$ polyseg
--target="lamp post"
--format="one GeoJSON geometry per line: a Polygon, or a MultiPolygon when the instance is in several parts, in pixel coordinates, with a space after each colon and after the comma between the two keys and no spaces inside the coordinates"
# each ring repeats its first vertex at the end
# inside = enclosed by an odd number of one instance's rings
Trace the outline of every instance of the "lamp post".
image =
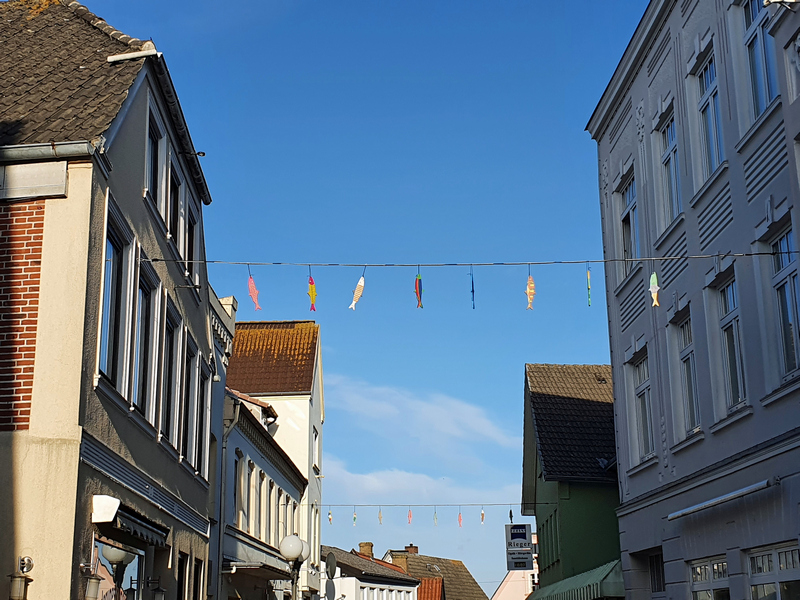
{"type": "Polygon", "coordinates": [[[304,561],[308,558],[310,551],[310,545],[305,541],[300,539],[298,535],[294,534],[285,537],[280,541],[279,550],[282,556],[291,563],[291,579],[292,583],[291,600],[298,600],[297,591],[297,586],[300,567],[304,561]]]}
{"type": "Polygon", "coordinates": [[[125,571],[128,565],[136,558],[135,554],[126,551],[120,548],[108,545],[103,545],[102,552],[103,556],[108,560],[111,565],[114,581],[115,594],[114,596],[116,600],[121,599],[121,594],[125,571]]]}

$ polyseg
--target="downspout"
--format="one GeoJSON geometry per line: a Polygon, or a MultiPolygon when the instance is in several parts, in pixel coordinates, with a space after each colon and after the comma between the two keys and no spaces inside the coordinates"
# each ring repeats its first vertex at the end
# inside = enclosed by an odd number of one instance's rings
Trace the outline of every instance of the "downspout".
{"type": "MultiPolygon", "coordinates": [[[[227,442],[230,434],[238,422],[240,411],[241,402],[234,397],[234,414],[231,423],[224,429],[222,439],[221,477],[220,482],[221,486],[220,497],[220,514],[218,532],[218,542],[217,568],[220,574],[217,585],[217,598],[220,598],[222,583],[223,538],[226,519],[226,495],[227,487],[226,483],[227,473],[227,442]]],[[[223,402],[228,393],[223,391],[223,402]]],[[[234,485],[238,484],[234,481],[234,485]]]]}

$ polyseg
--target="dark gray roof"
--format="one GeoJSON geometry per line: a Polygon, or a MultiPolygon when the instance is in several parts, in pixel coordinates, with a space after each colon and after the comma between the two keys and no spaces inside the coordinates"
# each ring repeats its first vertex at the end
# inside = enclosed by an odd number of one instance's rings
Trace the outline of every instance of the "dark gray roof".
{"type": "Polygon", "coordinates": [[[144,59],[107,63],[107,56],[139,51],[153,47],[151,43],[129,37],[116,30],[78,3],[59,0],[42,3],[49,6],[43,10],[32,8],[30,2],[12,0],[0,4],[0,116],[0,146],[71,141],[91,141],[106,131],[119,110],[144,63],[144,59]]]}
{"type": "Polygon", "coordinates": [[[342,549],[330,546],[322,545],[321,548],[323,558],[327,557],[328,553],[333,553],[336,558],[337,564],[345,574],[359,578],[372,578],[387,579],[411,585],[419,584],[419,580],[391,567],[380,564],[384,561],[370,560],[354,553],[355,551],[348,552],[342,549]]]}
{"type": "Polygon", "coordinates": [[[568,365],[526,364],[526,409],[531,410],[543,478],[548,481],[577,481],[616,482],[615,458],[616,454],[612,381],[610,365],[568,365]]]}

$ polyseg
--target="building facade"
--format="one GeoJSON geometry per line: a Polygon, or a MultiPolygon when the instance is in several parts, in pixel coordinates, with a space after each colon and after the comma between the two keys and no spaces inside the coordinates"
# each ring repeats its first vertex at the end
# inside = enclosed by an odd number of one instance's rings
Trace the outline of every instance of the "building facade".
{"type": "MultiPolygon", "coordinates": [[[[153,587],[163,587],[169,597],[200,599],[206,595],[209,533],[209,426],[210,382],[215,369],[209,329],[209,289],[204,261],[203,207],[212,201],[163,57],[151,43],[124,36],[76,2],[52,2],[33,11],[28,3],[12,2],[0,4],[0,69],[4,78],[0,123],[1,323],[0,389],[0,532],[0,565],[11,574],[20,555],[34,560],[30,597],[82,598],[89,576],[101,576],[101,588],[126,588],[128,598],[149,598],[153,587]]],[[[6,594],[8,580],[3,572],[0,594],[6,594]]]]}
{"type": "Polygon", "coordinates": [[[280,322],[240,322],[236,324],[233,352],[227,377],[228,387],[272,406],[279,416],[270,426],[270,433],[308,481],[297,509],[298,513],[295,532],[310,545],[310,555],[301,568],[299,586],[304,596],[311,597],[320,593],[320,548],[322,481],[322,428],[324,420],[324,396],[319,326],[312,321],[284,321],[280,322]]]}
{"type": "Polygon", "coordinates": [[[601,216],[606,272],[621,504],[617,511],[627,598],[800,598],[800,561],[798,557],[800,478],[800,352],[797,266],[798,133],[798,19],[789,6],[763,4],[761,0],[651,0],[587,127],[598,147],[601,216]]]}
{"type": "Polygon", "coordinates": [[[417,600],[420,581],[406,574],[402,569],[374,557],[372,542],[359,543],[359,552],[353,550],[349,552],[339,548],[323,545],[321,549],[323,561],[332,555],[335,559],[336,569],[332,578],[328,578],[325,569],[322,574],[321,585],[326,600],[338,600],[350,598],[357,600],[417,600]]]}

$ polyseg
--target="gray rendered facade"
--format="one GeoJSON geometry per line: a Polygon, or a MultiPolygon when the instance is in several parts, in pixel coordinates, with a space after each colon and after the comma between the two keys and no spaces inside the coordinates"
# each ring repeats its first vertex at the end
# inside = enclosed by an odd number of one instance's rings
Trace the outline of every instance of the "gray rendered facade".
{"type": "Polygon", "coordinates": [[[800,137],[798,36],[800,18],[787,8],[758,1],[651,0],[587,127],[597,145],[604,258],[628,260],[606,263],[606,279],[621,505],[617,511],[627,598],[800,598],[799,532],[800,504],[800,339],[798,335],[797,238],[798,158],[795,140],[800,137]],[[651,274],[656,272],[660,307],[651,306],[651,274]]]}

